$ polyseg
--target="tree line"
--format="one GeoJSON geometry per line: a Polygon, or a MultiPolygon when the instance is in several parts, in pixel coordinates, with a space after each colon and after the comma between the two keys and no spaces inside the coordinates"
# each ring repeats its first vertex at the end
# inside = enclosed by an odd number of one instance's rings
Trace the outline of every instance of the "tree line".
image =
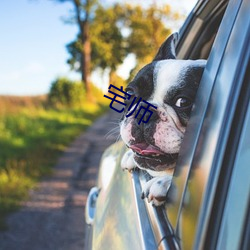
{"type": "Polygon", "coordinates": [[[163,5],[159,8],[155,3],[147,7],[143,7],[139,5],[133,5],[117,3],[110,6],[101,5],[101,1],[95,0],[53,0],[62,3],[67,2],[71,2],[73,9],[72,15],[68,20],[78,26],[78,33],[75,40],[69,43],[66,47],[69,53],[70,57],[67,62],[73,70],[80,72],[82,80],[87,96],[91,96],[90,76],[93,71],[98,68],[104,70],[108,69],[111,83],[119,64],[120,66],[126,57],[132,53],[136,56],[136,67],[131,72],[131,76],[140,67],[144,64],[150,62],[161,44],[171,32],[170,28],[166,27],[165,23],[168,18],[172,18],[177,15],[172,13],[169,5],[163,5]]]}

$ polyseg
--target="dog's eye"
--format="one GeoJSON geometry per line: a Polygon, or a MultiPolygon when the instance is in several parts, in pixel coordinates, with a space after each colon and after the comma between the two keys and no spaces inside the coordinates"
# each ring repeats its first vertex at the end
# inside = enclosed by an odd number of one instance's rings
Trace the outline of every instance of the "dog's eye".
{"type": "Polygon", "coordinates": [[[192,103],[190,100],[184,97],[180,97],[182,98],[178,98],[175,104],[176,107],[182,108],[189,107],[192,103]]]}

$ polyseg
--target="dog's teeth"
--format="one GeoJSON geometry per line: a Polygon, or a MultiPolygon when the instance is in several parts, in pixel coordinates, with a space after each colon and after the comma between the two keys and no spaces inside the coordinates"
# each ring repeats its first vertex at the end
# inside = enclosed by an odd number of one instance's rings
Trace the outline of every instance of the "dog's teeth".
{"type": "Polygon", "coordinates": [[[155,157],[157,157],[161,155],[159,154],[153,154],[150,156],[155,157]]]}
{"type": "Polygon", "coordinates": [[[152,156],[156,157],[160,156],[160,154],[152,154],[152,156]]]}

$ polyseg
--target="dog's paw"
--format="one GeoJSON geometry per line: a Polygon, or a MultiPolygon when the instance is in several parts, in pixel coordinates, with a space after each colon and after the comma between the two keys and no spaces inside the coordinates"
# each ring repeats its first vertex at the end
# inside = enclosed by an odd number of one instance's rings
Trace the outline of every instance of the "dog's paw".
{"type": "Polygon", "coordinates": [[[147,196],[149,202],[156,206],[159,206],[164,204],[166,200],[166,196],[171,184],[172,178],[172,176],[171,175],[167,175],[165,176],[155,177],[150,180],[151,181],[146,182],[142,189],[142,199],[146,198],[147,196]]]}
{"type": "Polygon", "coordinates": [[[131,171],[136,167],[133,159],[133,152],[132,150],[128,150],[124,155],[122,158],[121,163],[121,167],[124,171],[125,170],[131,171]]]}

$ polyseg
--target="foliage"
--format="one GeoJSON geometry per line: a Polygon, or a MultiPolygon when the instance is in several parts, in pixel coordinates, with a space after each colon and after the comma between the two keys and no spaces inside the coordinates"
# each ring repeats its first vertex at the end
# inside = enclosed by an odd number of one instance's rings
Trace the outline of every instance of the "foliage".
{"type": "Polygon", "coordinates": [[[47,107],[47,109],[43,108],[43,103],[38,104],[36,100],[33,105],[31,100],[22,102],[28,104],[21,107],[14,107],[19,104],[22,98],[17,98],[18,101],[13,102],[14,96],[10,102],[7,98],[0,97],[0,101],[1,105],[7,103],[8,105],[0,106],[0,195],[0,229],[4,229],[4,218],[6,214],[16,209],[24,199],[28,197],[28,190],[35,185],[36,181],[42,176],[51,173],[51,168],[55,163],[58,156],[72,140],[89,126],[97,116],[101,114],[104,110],[100,105],[85,102],[84,109],[68,108],[54,109],[47,107]]]}
{"type": "Polygon", "coordinates": [[[117,5],[106,8],[100,5],[95,12],[95,17],[90,27],[91,40],[92,50],[92,57],[93,69],[99,67],[104,70],[108,68],[112,72],[116,70],[118,66],[122,63],[126,55],[126,49],[124,39],[121,32],[121,28],[117,25],[120,18],[118,10],[119,6],[117,5]]]}
{"type": "MultiPolygon", "coordinates": [[[[99,67],[103,70],[108,68],[112,72],[116,70],[118,66],[122,63],[126,55],[126,51],[125,42],[120,29],[117,24],[119,21],[120,16],[118,14],[117,10],[118,6],[112,6],[108,8],[104,8],[103,6],[99,5],[95,12],[95,17],[90,25],[91,54],[92,67],[91,68],[92,71],[99,67]]],[[[66,46],[67,49],[70,55],[70,57],[67,62],[68,62],[71,68],[79,72],[81,68],[81,42],[79,34],[77,39],[66,46]]]]}
{"type": "Polygon", "coordinates": [[[82,107],[85,100],[85,92],[83,86],[80,82],[75,82],[66,78],[58,78],[52,83],[48,98],[50,104],[55,107],[82,107]]]}
{"type": "Polygon", "coordinates": [[[67,50],[70,55],[70,57],[67,61],[67,62],[70,66],[71,70],[74,70],[78,72],[81,72],[81,50],[82,44],[79,35],[78,35],[76,40],[73,41],[67,44],[66,47],[67,50]]]}
{"type": "Polygon", "coordinates": [[[127,39],[128,48],[128,52],[136,55],[137,60],[139,64],[143,64],[151,62],[156,53],[163,42],[170,34],[171,30],[165,27],[163,20],[171,14],[170,8],[167,4],[160,9],[153,5],[144,10],[141,6],[132,7],[127,4],[125,10],[126,18],[126,24],[131,31],[131,32],[127,39]]]}
{"type": "MultiPolygon", "coordinates": [[[[171,16],[170,6],[166,5],[160,8],[154,5],[144,8],[141,6],[133,6],[126,4],[117,4],[106,8],[100,5],[96,9],[93,20],[90,25],[90,36],[92,52],[91,51],[92,65],[92,71],[98,67],[102,69],[109,69],[111,75],[123,61],[128,54],[133,53],[136,55],[137,63],[136,67],[132,73],[143,65],[150,62],[153,58],[162,43],[170,33],[170,29],[166,28],[164,22],[167,17],[171,16]]],[[[78,38],[66,46],[71,57],[68,61],[72,69],[80,70],[80,64],[81,43],[79,35],[78,38]]]]}

